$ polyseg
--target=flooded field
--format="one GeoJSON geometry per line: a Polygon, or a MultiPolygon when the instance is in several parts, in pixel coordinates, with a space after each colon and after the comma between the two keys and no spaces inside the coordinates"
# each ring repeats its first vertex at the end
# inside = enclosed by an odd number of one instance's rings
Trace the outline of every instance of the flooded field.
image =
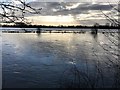
{"type": "Polygon", "coordinates": [[[3,71],[2,69],[3,75],[3,88],[71,88],[73,87],[80,88],[89,87],[87,88],[107,87],[109,88],[120,87],[120,62],[118,58],[119,56],[119,50],[118,45],[119,41],[119,37],[118,33],[104,33],[92,34],[89,32],[85,32],[87,33],[81,33],[77,34],[73,33],[42,33],[38,34],[34,33],[3,33],[2,36],[2,55],[3,71]]]}
{"type": "Polygon", "coordinates": [[[0,89],[2,89],[2,32],[0,30],[0,89]]]}

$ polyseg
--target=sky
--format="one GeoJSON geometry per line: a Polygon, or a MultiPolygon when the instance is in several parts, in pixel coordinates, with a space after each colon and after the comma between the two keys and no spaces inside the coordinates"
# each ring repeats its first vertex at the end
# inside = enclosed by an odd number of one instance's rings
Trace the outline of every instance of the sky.
{"type": "MultiPolygon", "coordinates": [[[[116,2],[119,0],[27,0],[27,1],[32,7],[37,8],[42,8],[41,13],[41,14],[34,15],[32,14],[26,14],[26,18],[34,24],[47,25],[56,25],[54,26],[61,25],[93,25],[94,23],[98,23],[103,25],[104,24],[108,22],[105,17],[102,13],[103,11],[107,15],[114,16],[116,18],[117,18],[117,14],[114,9],[115,6],[116,8],[116,2]],[[108,2],[110,2],[110,3],[113,7],[110,6],[108,2]]],[[[20,3],[15,1],[15,0],[11,0],[13,1],[17,4],[19,4],[20,3]]],[[[0,1],[4,1],[2,0],[0,0],[0,1]]]]}

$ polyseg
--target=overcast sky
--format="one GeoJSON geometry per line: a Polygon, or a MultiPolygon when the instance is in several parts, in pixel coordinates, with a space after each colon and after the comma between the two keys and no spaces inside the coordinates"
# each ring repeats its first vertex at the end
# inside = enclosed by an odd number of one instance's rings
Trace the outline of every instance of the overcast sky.
{"type": "MultiPolygon", "coordinates": [[[[104,16],[101,11],[102,10],[105,14],[116,17],[117,19],[117,14],[114,9],[115,6],[116,8],[116,2],[119,0],[27,0],[27,2],[29,2],[32,7],[38,8],[42,8],[41,13],[42,14],[36,15],[25,14],[27,15],[25,16],[33,22],[33,24],[52,25],[93,25],[95,23],[105,24],[107,22],[104,16]],[[113,6],[111,7],[108,2],[113,6]]],[[[16,0],[11,0],[14,1],[16,0]]],[[[19,2],[14,2],[17,3],[19,2]]],[[[4,0],[0,0],[2,1],[4,0]]]]}

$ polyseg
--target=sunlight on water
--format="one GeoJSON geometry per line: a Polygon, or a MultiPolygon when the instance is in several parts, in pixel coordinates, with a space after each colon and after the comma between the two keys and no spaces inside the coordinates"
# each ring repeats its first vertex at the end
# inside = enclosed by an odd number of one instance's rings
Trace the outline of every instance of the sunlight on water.
{"type": "Polygon", "coordinates": [[[38,88],[39,87],[68,87],[72,85],[74,87],[83,87],[87,84],[89,84],[88,87],[91,87],[93,82],[97,83],[95,87],[111,87],[111,86],[114,82],[114,77],[115,73],[114,68],[110,69],[109,68],[109,64],[112,64],[109,60],[110,58],[113,62],[113,60],[117,60],[110,53],[109,51],[113,52],[114,50],[110,49],[111,45],[113,48],[117,48],[116,46],[112,44],[104,34],[100,33],[99,32],[97,36],[95,36],[90,33],[87,32],[83,34],[65,33],[42,33],[38,36],[37,34],[33,33],[3,33],[3,76],[4,74],[3,80],[4,84],[3,87],[34,87],[38,88]],[[86,82],[83,78],[86,78],[86,80],[91,80],[86,82]],[[75,86],[79,84],[75,83],[82,83],[78,85],[80,86],[75,86]],[[108,48],[108,51],[104,50],[108,48]],[[72,84],[72,81],[74,81],[74,84],[72,84]],[[102,78],[101,80],[101,76],[102,74],[102,78]],[[74,79],[77,78],[79,79],[74,79]],[[81,81],[83,82],[78,82],[81,81]]]}

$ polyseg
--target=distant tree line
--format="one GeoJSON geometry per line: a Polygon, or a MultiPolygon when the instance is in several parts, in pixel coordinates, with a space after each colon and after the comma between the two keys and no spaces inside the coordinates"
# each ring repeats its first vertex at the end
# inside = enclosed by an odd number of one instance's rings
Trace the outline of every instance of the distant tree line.
{"type": "Polygon", "coordinates": [[[116,29],[120,28],[117,26],[113,26],[101,25],[97,24],[99,25],[88,26],[84,26],[80,25],[76,26],[53,26],[39,25],[28,25],[24,23],[18,23],[15,25],[0,25],[3,27],[17,27],[30,28],[96,28],[100,29],[98,28],[103,29],[116,29]]]}

